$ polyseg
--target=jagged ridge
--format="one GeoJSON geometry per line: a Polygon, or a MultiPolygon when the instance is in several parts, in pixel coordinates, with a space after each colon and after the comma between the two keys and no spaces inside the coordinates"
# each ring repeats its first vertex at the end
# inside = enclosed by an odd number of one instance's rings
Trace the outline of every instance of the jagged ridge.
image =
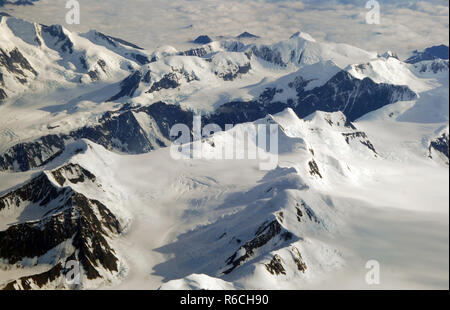
{"type": "Polygon", "coordinates": [[[66,242],[70,242],[72,250],[61,253],[50,262],[53,266],[50,270],[43,273],[21,278],[6,284],[3,289],[26,289],[50,287],[65,287],[64,278],[68,271],[65,267],[68,261],[78,261],[84,274],[81,278],[87,281],[105,277],[112,278],[119,270],[119,260],[115,251],[108,242],[109,238],[116,236],[122,231],[121,224],[114,214],[103,204],[96,200],[90,199],[74,190],[70,185],[88,181],[95,182],[95,176],[84,168],[76,164],[68,164],[62,167],[49,172],[44,172],[39,175],[20,188],[12,191],[0,198],[0,213],[7,211],[28,212],[27,208],[33,208],[39,210],[43,215],[35,220],[12,224],[5,230],[0,232],[0,258],[10,265],[21,264],[22,259],[40,257],[66,242]],[[53,178],[60,186],[54,185],[53,178]]]}

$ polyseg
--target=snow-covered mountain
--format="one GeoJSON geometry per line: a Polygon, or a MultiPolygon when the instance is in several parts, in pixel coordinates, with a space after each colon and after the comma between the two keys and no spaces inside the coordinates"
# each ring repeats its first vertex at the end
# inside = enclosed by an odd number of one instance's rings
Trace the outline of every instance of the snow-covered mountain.
{"type": "Polygon", "coordinates": [[[448,267],[448,60],[434,47],[403,62],[392,51],[381,55],[344,44],[320,42],[301,31],[273,45],[258,44],[258,40],[222,39],[181,51],[167,45],[151,52],[127,41],[93,30],[79,35],[60,26],[45,26],[6,16],[0,16],[0,287],[7,289],[89,288],[212,289],[261,289],[335,287],[337,282],[359,288],[364,284],[365,262],[378,259],[392,273],[383,275],[384,288],[448,287],[448,273],[442,277],[442,270],[448,267]],[[197,114],[203,125],[214,124],[228,130],[204,135],[186,146],[199,146],[209,159],[174,159],[170,150],[176,138],[169,133],[175,124],[186,124],[191,138],[195,138],[194,118],[197,114]],[[260,134],[254,129],[262,125],[273,125],[277,138],[277,165],[268,171],[259,170],[259,163],[272,152],[258,145],[260,134]],[[262,157],[255,159],[219,160],[224,151],[240,144],[247,154],[253,146],[262,157]],[[81,276],[76,284],[67,280],[72,262],[78,262],[81,276]],[[432,251],[436,258],[431,264],[426,255],[432,251]],[[422,279],[432,279],[427,286],[422,279]],[[386,255],[396,249],[396,255],[386,255]]]}
{"type": "Polygon", "coordinates": [[[121,40],[110,37],[94,31],[80,35],[71,32],[59,25],[45,26],[10,17],[1,16],[0,22],[2,46],[0,62],[2,66],[1,85],[2,100],[19,95],[26,91],[42,91],[51,90],[60,87],[68,87],[82,83],[90,83],[100,80],[107,80],[112,81],[135,69],[140,65],[149,62],[148,56],[141,52],[138,47],[121,40]]]}

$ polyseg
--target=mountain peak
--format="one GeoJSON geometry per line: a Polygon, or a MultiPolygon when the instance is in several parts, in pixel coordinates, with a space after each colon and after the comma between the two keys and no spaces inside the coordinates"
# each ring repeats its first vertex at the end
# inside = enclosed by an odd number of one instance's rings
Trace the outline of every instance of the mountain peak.
{"type": "Polygon", "coordinates": [[[310,121],[318,125],[325,125],[327,124],[331,126],[335,124],[339,127],[347,125],[349,123],[346,117],[342,111],[331,112],[317,111],[306,117],[305,116],[305,120],[310,121]]]}
{"type": "Polygon", "coordinates": [[[207,44],[212,42],[212,40],[209,36],[205,35],[202,35],[198,36],[195,40],[191,41],[196,44],[207,44]]]}
{"type": "Polygon", "coordinates": [[[387,51],[381,55],[381,57],[386,59],[391,58],[399,59],[396,53],[395,53],[390,50],[387,51]]]}
{"type": "Polygon", "coordinates": [[[415,63],[422,61],[429,60],[441,59],[448,60],[449,58],[449,47],[443,44],[434,46],[426,48],[422,51],[416,51],[418,50],[413,51],[412,56],[406,60],[405,61],[405,62],[414,64],[415,63]]]}
{"type": "Polygon", "coordinates": [[[429,53],[441,59],[449,59],[449,47],[443,44],[435,46],[433,46],[425,49],[425,52],[429,53]]]}
{"type": "Polygon", "coordinates": [[[294,33],[290,38],[290,39],[294,39],[299,38],[303,39],[307,41],[313,42],[317,42],[316,41],[312,36],[307,33],[298,31],[299,32],[294,33]]]}
{"type": "Polygon", "coordinates": [[[249,38],[261,38],[258,36],[253,34],[246,31],[242,33],[238,36],[237,37],[238,39],[249,38]]]}

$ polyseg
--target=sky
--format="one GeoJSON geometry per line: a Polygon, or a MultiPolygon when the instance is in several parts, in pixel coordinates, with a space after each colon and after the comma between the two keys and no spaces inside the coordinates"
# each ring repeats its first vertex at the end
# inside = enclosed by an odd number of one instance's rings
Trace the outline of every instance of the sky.
{"type": "Polygon", "coordinates": [[[365,8],[366,0],[337,0],[331,1],[317,0],[169,0],[80,0],[80,25],[67,25],[65,21],[66,9],[66,0],[40,0],[33,6],[17,6],[7,5],[0,10],[21,18],[45,24],[62,24],[68,29],[83,32],[93,29],[130,41],[151,50],[168,44],[179,49],[190,47],[190,41],[199,35],[220,36],[235,36],[245,31],[261,36],[262,43],[271,43],[286,39],[292,34],[298,31],[307,32],[316,39],[351,44],[364,49],[381,53],[391,50],[406,58],[413,50],[439,44],[449,44],[449,0],[412,1],[408,0],[379,0],[381,15],[380,24],[367,24],[365,17],[369,10],[365,8]]]}

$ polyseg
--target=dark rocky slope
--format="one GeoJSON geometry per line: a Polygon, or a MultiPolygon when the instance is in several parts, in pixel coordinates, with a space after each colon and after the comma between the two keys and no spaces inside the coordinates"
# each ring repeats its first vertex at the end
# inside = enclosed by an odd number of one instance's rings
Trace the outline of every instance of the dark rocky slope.
{"type": "Polygon", "coordinates": [[[20,266],[25,258],[39,258],[34,264],[38,265],[46,254],[69,242],[73,249],[68,252],[63,250],[50,261],[41,262],[54,266],[49,270],[45,272],[21,278],[6,284],[3,289],[26,289],[52,287],[66,288],[65,277],[68,272],[66,265],[69,261],[78,261],[83,274],[80,280],[93,280],[105,277],[105,271],[111,278],[119,272],[119,261],[114,250],[109,243],[109,239],[119,234],[122,230],[119,220],[105,205],[98,201],[90,199],[72,189],[69,185],[84,182],[95,182],[95,176],[87,170],[76,164],[69,164],[48,173],[42,173],[21,187],[8,193],[0,198],[0,212],[21,212],[21,217],[32,209],[43,214],[39,219],[19,222],[11,225],[5,230],[0,232],[0,258],[8,264],[20,266]],[[52,177],[60,186],[55,185],[52,177]]]}

